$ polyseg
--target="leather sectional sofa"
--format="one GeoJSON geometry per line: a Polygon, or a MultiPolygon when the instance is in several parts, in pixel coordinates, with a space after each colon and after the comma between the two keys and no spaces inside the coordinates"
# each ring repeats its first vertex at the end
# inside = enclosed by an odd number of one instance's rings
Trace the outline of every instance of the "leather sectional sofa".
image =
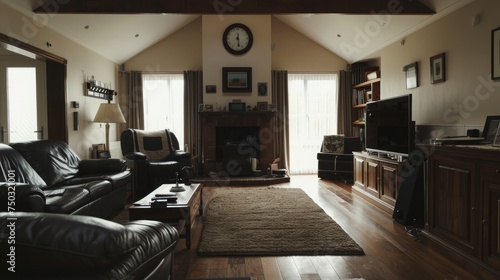
{"type": "MultiPolygon", "coordinates": [[[[53,140],[40,140],[34,141],[15,143],[8,145],[0,143],[0,182],[22,183],[16,185],[16,211],[42,212],[84,215],[108,218],[119,210],[124,208],[132,179],[124,160],[118,159],[96,160],[81,160],[67,144],[61,141],[53,140]]],[[[8,197],[6,185],[0,187],[0,211],[5,211],[8,197]]]]}
{"type": "Polygon", "coordinates": [[[0,145],[0,252],[0,279],[173,279],[173,254],[179,238],[177,230],[173,226],[159,222],[142,220],[129,222],[122,225],[105,219],[110,217],[124,207],[131,182],[131,175],[124,160],[118,159],[94,160],[81,160],[63,141],[47,140],[25,142],[0,145]]]}

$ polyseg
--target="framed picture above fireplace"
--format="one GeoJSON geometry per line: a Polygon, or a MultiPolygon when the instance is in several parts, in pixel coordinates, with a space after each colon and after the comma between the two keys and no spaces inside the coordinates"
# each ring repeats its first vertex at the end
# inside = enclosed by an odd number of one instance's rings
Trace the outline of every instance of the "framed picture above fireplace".
{"type": "Polygon", "coordinates": [[[222,67],[223,83],[223,92],[252,92],[252,67],[222,67]]]}

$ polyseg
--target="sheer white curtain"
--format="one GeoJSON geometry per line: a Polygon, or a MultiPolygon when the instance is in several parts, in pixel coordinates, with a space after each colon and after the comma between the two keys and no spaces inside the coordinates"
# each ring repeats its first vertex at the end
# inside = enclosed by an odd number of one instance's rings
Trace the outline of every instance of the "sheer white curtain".
{"type": "Polygon", "coordinates": [[[290,166],[289,170],[290,174],[313,174],[317,173],[317,154],[320,150],[324,135],[333,135],[337,133],[337,73],[324,73],[318,74],[308,73],[304,74],[296,73],[289,73],[288,78],[289,100],[289,118],[290,140],[290,166]]]}
{"type": "Polygon", "coordinates": [[[145,130],[150,131],[161,130],[167,128],[174,132],[179,142],[181,150],[184,148],[184,79],[182,73],[176,74],[158,74],[143,74],[144,116],[144,122],[145,130]]]}

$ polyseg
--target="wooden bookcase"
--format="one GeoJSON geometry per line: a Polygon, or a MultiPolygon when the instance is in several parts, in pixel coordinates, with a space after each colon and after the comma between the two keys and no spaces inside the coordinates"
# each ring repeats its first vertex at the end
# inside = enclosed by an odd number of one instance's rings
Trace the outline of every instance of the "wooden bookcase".
{"type": "Polygon", "coordinates": [[[380,100],[380,85],[381,79],[377,78],[353,86],[353,99],[352,114],[353,126],[358,127],[362,127],[365,125],[364,118],[366,103],[372,101],[380,100]]]}

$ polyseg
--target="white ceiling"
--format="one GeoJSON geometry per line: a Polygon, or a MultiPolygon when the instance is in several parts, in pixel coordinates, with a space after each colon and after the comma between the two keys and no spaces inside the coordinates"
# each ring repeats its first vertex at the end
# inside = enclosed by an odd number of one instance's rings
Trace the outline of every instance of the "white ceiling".
{"type": "MultiPolygon", "coordinates": [[[[276,17],[291,27],[349,62],[354,62],[362,59],[390,44],[401,40],[406,36],[444,16],[470,3],[475,0],[419,0],[424,4],[436,11],[436,15],[353,15],[331,14],[310,14],[276,15],[276,17]]],[[[198,17],[197,15],[175,15],[171,14],[161,15],[91,15],[69,14],[51,14],[49,18],[48,26],[65,36],[107,58],[119,64],[122,63],[173,33],[198,17]]],[[[32,15],[32,9],[37,6],[37,0],[0,0],[4,3],[28,15],[32,15]]]]}

